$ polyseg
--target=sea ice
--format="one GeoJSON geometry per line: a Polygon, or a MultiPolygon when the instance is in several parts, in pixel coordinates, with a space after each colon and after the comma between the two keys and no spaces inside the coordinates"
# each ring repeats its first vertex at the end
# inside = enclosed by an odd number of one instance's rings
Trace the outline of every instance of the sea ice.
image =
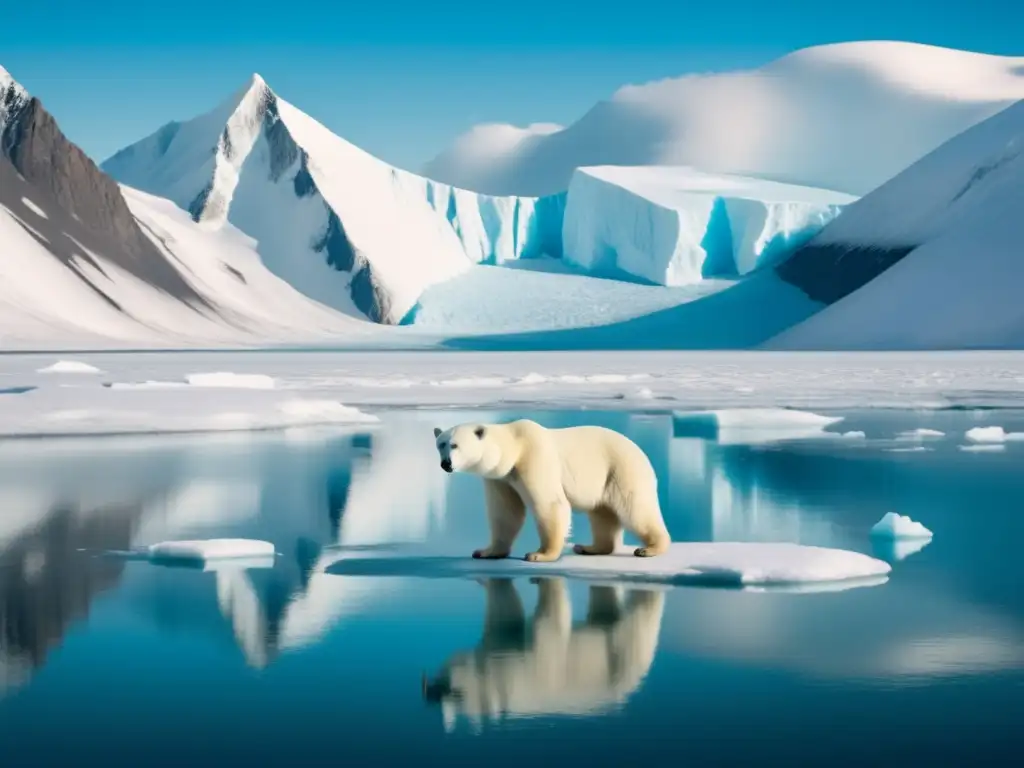
{"type": "Polygon", "coordinates": [[[185,375],[186,384],[196,387],[220,387],[258,389],[274,389],[275,381],[272,377],[262,374],[240,374],[229,372],[211,372],[209,373],[194,373],[185,375]]]}
{"type": "Polygon", "coordinates": [[[1024,433],[1008,433],[1000,426],[990,426],[988,427],[977,427],[969,430],[964,434],[967,440],[978,443],[1000,443],[1024,440],[1024,433]]]}
{"type": "Polygon", "coordinates": [[[149,546],[147,550],[150,559],[171,560],[210,560],[232,558],[258,558],[273,557],[275,553],[274,545],[270,542],[250,539],[206,539],[204,540],[176,540],[160,542],[149,546]]]}
{"type": "Polygon", "coordinates": [[[38,373],[63,373],[86,374],[94,374],[101,373],[100,369],[86,363],[78,361],[65,360],[61,360],[49,366],[37,370],[38,373]]]}
{"type": "Polygon", "coordinates": [[[759,587],[846,583],[853,584],[861,581],[884,582],[891,569],[889,564],[866,555],[850,551],[787,543],[739,542],[677,542],[663,555],[651,558],[636,558],[630,548],[624,548],[614,555],[606,556],[577,555],[567,551],[558,562],[532,563],[520,559],[492,560],[473,559],[468,555],[440,555],[432,553],[419,556],[401,555],[384,549],[379,556],[368,549],[347,553],[327,569],[332,574],[371,576],[472,577],[491,574],[497,575],[564,576],[593,580],[742,587],[755,586],[759,587]]]}
{"type": "Polygon", "coordinates": [[[925,428],[919,428],[913,430],[901,432],[897,434],[897,439],[902,440],[919,440],[929,438],[941,438],[946,435],[942,431],[925,428]]]}
{"type": "Polygon", "coordinates": [[[871,535],[896,539],[929,538],[934,534],[919,522],[914,521],[909,517],[892,512],[887,512],[871,529],[871,535]]]}
{"type": "MultiPolygon", "coordinates": [[[[715,438],[720,444],[756,444],[779,441],[839,436],[834,433],[825,432],[825,428],[842,421],[843,417],[826,416],[810,412],[785,408],[738,408],[701,411],[676,412],[672,415],[676,437],[687,436],[715,438]]],[[[856,433],[847,433],[851,437],[856,437],[856,433]]]]}

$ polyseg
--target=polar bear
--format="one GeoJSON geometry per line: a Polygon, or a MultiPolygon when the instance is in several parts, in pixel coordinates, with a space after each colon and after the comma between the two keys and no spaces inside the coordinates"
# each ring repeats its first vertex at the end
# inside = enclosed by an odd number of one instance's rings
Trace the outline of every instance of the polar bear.
{"type": "Polygon", "coordinates": [[[526,419],[503,424],[462,424],[445,431],[433,429],[442,469],[447,472],[465,472],[483,477],[491,539],[489,547],[473,552],[473,558],[506,559],[525,521],[527,507],[533,512],[540,539],[540,550],[526,554],[526,561],[548,562],[560,559],[568,536],[573,508],[588,514],[594,543],[574,546],[575,553],[583,555],[611,554],[621,545],[624,528],[643,542],[633,553],[641,558],[665,553],[671,542],[659,505],[656,474],[645,452],[623,434],[602,427],[588,426],[550,429],[526,419]]]}
{"type": "Polygon", "coordinates": [[[564,578],[531,578],[539,591],[532,622],[528,620],[518,591],[510,578],[481,579],[487,595],[482,638],[476,648],[452,655],[436,676],[422,676],[422,695],[427,702],[441,705],[446,732],[453,730],[461,715],[477,725],[486,720],[542,715],[589,714],[607,711],[627,701],[645,680],[656,654],[664,611],[665,593],[659,590],[637,589],[629,590],[608,586],[590,586],[586,619],[574,623],[571,598],[564,578]]]}

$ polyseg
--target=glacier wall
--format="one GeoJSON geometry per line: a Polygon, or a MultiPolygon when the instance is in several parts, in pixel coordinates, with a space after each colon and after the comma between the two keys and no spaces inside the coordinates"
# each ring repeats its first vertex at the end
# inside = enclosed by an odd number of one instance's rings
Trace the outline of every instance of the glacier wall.
{"type": "Polygon", "coordinates": [[[562,244],[564,258],[590,273],[614,277],[624,277],[666,286],[688,285],[713,277],[738,277],[780,262],[834,219],[855,198],[845,194],[740,177],[712,176],[684,167],[596,167],[576,170],[571,180],[564,213],[562,244]]]}

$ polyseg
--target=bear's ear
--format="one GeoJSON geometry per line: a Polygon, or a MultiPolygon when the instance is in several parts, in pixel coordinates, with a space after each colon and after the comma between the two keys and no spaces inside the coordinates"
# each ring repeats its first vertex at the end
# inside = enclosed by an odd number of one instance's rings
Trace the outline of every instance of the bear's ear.
{"type": "Polygon", "coordinates": [[[483,438],[485,434],[485,428],[482,426],[478,426],[474,432],[475,436],[479,439],[483,438]]]}
{"type": "Polygon", "coordinates": [[[441,435],[443,431],[439,428],[435,427],[433,430],[433,434],[435,438],[435,439],[441,435]]]}

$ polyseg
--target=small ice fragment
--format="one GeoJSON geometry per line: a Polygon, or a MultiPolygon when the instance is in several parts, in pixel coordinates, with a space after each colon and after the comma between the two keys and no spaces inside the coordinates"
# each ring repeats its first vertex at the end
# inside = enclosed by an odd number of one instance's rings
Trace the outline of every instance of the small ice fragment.
{"type": "Polygon", "coordinates": [[[916,440],[928,438],[942,438],[946,434],[938,430],[923,428],[897,433],[897,439],[906,440],[916,440]]]}
{"type": "Polygon", "coordinates": [[[148,547],[148,555],[154,559],[176,559],[205,560],[223,558],[255,558],[273,556],[275,552],[274,546],[271,542],[249,539],[207,539],[205,540],[182,540],[159,542],[148,547]]]}
{"type": "Polygon", "coordinates": [[[230,372],[213,372],[209,373],[195,373],[186,375],[185,380],[190,386],[199,387],[220,387],[254,389],[275,389],[275,381],[272,377],[262,374],[238,374],[230,372]]]}
{"type": "Polygon", "coordinates": [[[37,373],[64,373],[87,374],[94,374],[101,373],[100,369],[86,363],[78,361],[65,360],[61,360],[49,366],[37,370],[37,373]]]}
{"type": "Polygon", "coordinates": [[[841,433],[841,438],[854,439],[861,439],[866,437],[865,432],[861,431],[848,431],[850,432],[841,433]]]}
{"type": "Polygon", "coordinates": [[[887,512],[871,529],[871,535],[896,539],[930,538],[934,534],[923,525],[913,520],[909,517],[892,512],[887,512]]]}

